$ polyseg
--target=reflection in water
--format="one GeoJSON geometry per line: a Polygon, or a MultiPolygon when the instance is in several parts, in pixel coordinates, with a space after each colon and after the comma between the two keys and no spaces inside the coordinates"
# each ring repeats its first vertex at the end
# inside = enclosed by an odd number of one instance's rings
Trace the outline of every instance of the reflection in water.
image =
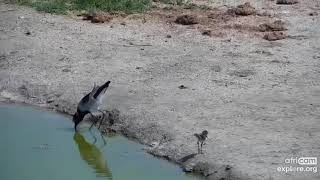
{"type": "Polygon", "coordinates": [[[106,163],[106,162],[100,150],[94,145],[87,142],[83,136],[79,133],[75,133],[73,138],[76,143],[78,146],[80,154],[83,160],[91,167],[95,170],[97,175],[99,176],[108,177],[108,179],[112,180],[112,174],[106,163]]]}

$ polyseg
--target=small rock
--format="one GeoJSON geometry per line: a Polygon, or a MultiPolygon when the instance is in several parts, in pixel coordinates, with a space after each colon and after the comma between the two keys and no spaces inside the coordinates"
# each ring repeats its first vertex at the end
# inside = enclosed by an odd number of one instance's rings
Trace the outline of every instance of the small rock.
{"type": "Polygon", "coordinates": [[[284,39],[288,36],[286,34],[280,31],[274,31],[276,32],[271,32],[264,35],[263,39],[270,41],[274,41],[284,39]]]}
{"type": "Polygon", "coordinates": [[[68,69],[63,69],[62,72],[70,72],[72,70],[68,69]]]}
{"type": "Polygon", "coordinates": [[[166,38],[172,38],[172,36],[171,35],[167,35],[166,38]]]}
{"type": "Polygon", "coordinates": [[[231,170],[232,167],[230,165],[226,165],[225,169],[226,171],[231,170]]]}
{"type": "Polygon", "coordinates": [[[48,104],[49,102],[49,104],[54,102],[54,100],[50,99],[46,101],[48,104]]]}
{"type": "Polygon", "coordinates": [[[288,29],[285,27],[285,23],[284,22],[280,20],[277,20],[271,23],[264,23],[259,25],[259,30],[263,32],[270,31],[284,31],[288,29]]]}
{"type": "Polygon", "coordinates": [[[142,67],[138,67],[137,65],[136,69],[142,69],[142,67]]]}
{"type": "Polygon", "coordinates": [[[215,72],[221,72],[221,67],[217,65],[215,65],[211,67],[211,71],[212,70],[215,72]]]}
{"type": "Polygon", "coordinates": [[[127,24],[124,22],[122,22],[119,24],[125,26],[127,24]]]}
{"type": "Polygon", "coordinates": [[[229,75],[239,76],[237,77],[246,77],[252,75],[256,74],[255,73],[254,71],[250,70],[238,70],[233,72],[229,75]]]}
{"type": "Polygon", "coordinates": [[[143,25],[144,24],[148,21],[144,18],[142,20],[143,25]]]}
{"type": "Polygon", "coordinates": [[[159,142],[154,141],[154,142],[151,143],[152,148],[153,147],[155,147],[159,146],[159,142]]]}
{"type": "Polygon", "coordinates": [[[6,55],[5,54],[1,54],[3,55],[0,55],[0,61],[5,60],[6,59],[6,55]]]}
{"type": "Polygon", "coordinates": [[[277,4],[291,5],[294,4],[298,3],[298,0],[277,0],[276,3],[277,4]]]}
{"type": "Polygon", "coordinates": [[[177,88],[182,89],[187,89],[187,87],[183,85],[181,85],[177,88]]]}
{"type": "Polygon", "coordinates": [[[202,33],[202,35],[209,36],[213,35],[212,34],[211,30],[204,30],[202,33]]]}
{"type": "Polygon", "coordinates": [[[29,36],[30,34],[31,36],[31,32],[29,31],[28,30],[25,34],[29,36]]]}
{"type": "Polygon", "coordinates": [[[189,25],[198,24],[198,19],[193,15],[180,15],[182,16],[178,16],[175,21],[175,23],[185,25],[189,25]]]}
{"type": "Polygon", "coordinates": [[[311,12],[307,15],[312,16],[317,16],[319,14],[316,12],[311,12]]]}

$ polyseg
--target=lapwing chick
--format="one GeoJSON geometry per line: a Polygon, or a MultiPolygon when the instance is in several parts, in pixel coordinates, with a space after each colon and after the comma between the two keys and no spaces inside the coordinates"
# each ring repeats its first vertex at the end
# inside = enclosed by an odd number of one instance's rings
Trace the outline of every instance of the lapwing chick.
{"type": "Polygon", "coordinates": [[[103,101],[105,93],[108,87],[109,87],[110,81],[107,81],[106,83],[101,86],[97,86],[95,85],[90,93],[89,93],[82,98],[78,104],[76,113],[73,116],[74,128],[76,132],[77,130],[77,126],[84,118],[87,114],[89,114],[94,118],[96,118],[96,119],[95,123],[94,121],[90,128],[91,129],[93,125],[95,125],[98,121],[99,120],[91,113],[100,112],[101,112],[103,116],[102,117],[100,120],[99,129],[105,115],[103,114],[105,113],[100,110],[100,107],[103,101]]]}
{"type": "Polygon", "coordinates": [[[200,154],[204,153],[202,151],[202,147],[204,143],[204,142],[207,138],[208,132],[209,131],[206,130],[202,131],[202,133],[195,133],[194,135],[197,139],[198,153],[200,154]]]}

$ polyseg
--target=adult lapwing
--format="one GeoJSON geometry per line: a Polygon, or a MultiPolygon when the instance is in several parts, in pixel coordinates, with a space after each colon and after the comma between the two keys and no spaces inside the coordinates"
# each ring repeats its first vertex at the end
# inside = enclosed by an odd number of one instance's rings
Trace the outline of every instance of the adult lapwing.
{"type": "Polygon", "coordinates": [[[203,130],[205,131],[201,131],[203,132],[198,134],[196,132],[194,135],[197,139],[198,153],[202,153],[200,154],[204,153],[202,151],[202,147],[204,143],[204,142],[207,138],[208,132],[207,130],[203,130]]]}
{"type": "Polygon", "coordinates": [[[92,91],[83,97],[78,104],[76,113],[73,116],[74,128],[76,132],[77,130],[77,126],[84,118],[87,114],[89,114],[96,119],[93,123],[90,128],[99,121],[98,120],[92,113],[99,112],[101,112],[103,116],[102,117],[100,120],[99,129],[101,124],[101,123],[104,118],[104,114],[100,109],[104,96],[105,93],[108,87],[109,87],[110,81],[107,81],[106,83],[101,86],[96,86],[95,84],[92,90],[92,91]]]}

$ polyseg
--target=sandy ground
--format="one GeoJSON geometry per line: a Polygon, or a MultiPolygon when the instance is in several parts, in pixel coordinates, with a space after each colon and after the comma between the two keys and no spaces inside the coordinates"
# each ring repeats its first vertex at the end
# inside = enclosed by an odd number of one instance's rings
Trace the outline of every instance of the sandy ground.
{"type": "MultiPolygon", "coordinates": [[[[117,123],[123,133],[151,146],[149,152],[177,162],[186,155],[197,152],[196,139],[192,134],[207,129],[210,133],[204,149],[204,153],[181,164],[185,169],[199,171],[209,179],[291,179],[320,179],[319,173],[305,172],[277,172],[277,167],[289,165],[284,163],[285,158],[308,156],[320,158],[320,20],[319,15],[309,16],[311,12],[320,13],[320,3],[315,0],[306,0],[294,5],[276,5],[274,1],[252,4],[262,11],[268,11],[273,19],[282,19],[287,25],[289,38],[272,42],[262,39],[263,34],[248,28],[217,23],[217,30],[212,24],[206,27],[199,25],[185,26],[150,18],[143,22],[140,18],[127,17],[123,19],[115,19],[106,24],[93,24],[67,16],[59,16],[35,12],[31,9],[0,3],[0,89],[1,101],[23,102],[46,107],[71,114],[75,111],[76,104],[81,97],[92,88],[94,82],[101,84],[108,80],[112,81],[105,104],[107,109],[119,109],[120,115],[117,123]],[[210,37],[201,34],[202,29],[210,28],[214,30],[214,35],[210,37]],[[184,85],[187,89],[180,89],[179,85],[184,85]]],[[[229,21],[232,25],[255,20],[267,21],[268,19],[254,15],[251,19],[246,17],[237,17],[229,21]]],[[[223,1],[232,5],[231,1],[223,1]]]]}

